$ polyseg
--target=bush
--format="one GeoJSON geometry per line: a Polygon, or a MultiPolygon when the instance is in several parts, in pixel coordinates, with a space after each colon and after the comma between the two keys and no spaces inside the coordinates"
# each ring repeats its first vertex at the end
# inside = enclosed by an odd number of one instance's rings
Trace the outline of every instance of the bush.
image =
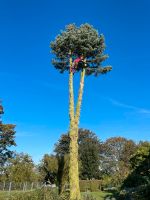
{"type": "Polygon", "coordinates": [[[83,192],[89,191],[94,192],[101,190],[102,182],[101,180],[80,180],[80,191],[83,192]]]}
{"type": "Polygon", "coordinates": [[[118,196],[118,200],[129,200],[127,199],[131,200],[129,199],[144,200],[149,200],[150,194],[150,184],[146,185],[145,185],[133,188],[129,188],[125,190],[121,190],[119,195],[118,196]]]}
{"type": "MultiPolygon", "coordinates": [[[[44,189],[39,189],[34,191],[24,192],[14,192],[10,193],[9,197],[7,194],[7,200],[59,200],[58,194],[56,190],[54,190],[47,188],[42,188],[44,189]]],[[[0,199],[2,200],[6,200],[6,196],[2,198],[0,199]]]]}
{"type": "Polygon", "coordinates": [[[69,191],[65,191],[67,192],[64,192],[60,195],[59,200],[69,200],[69,191]]]}
{"type": "Polygon", "coordinates": [[[85,194],[82,199],[85,200],[96,200],[96,198],[89,194],[85,194]]]}

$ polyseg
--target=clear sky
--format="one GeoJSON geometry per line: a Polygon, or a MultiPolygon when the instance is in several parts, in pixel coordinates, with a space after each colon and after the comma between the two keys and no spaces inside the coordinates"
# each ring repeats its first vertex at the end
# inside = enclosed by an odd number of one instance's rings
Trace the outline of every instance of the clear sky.
{"type": "MultiPolygon", "coordinates": [[[[85,88],[81,114],[80,127],[89,129],[96,133],[102,141],[110,137],[120,136],[136,140],[150,140],[150,67],[150,0],[144,0],[78,0],[74,1],[66,0],[0,0],[0,97],[3,101],[3,105],[5,109],[5,114],[3,117],[3,123],[12,123],[16,124],[16,139],[17,147],[14,149],[19,152],[26,152],[30,154],[36,162],[41,159],[43,154],[52,152],[54,146],[61,134],[67,132],[69,123],[68,112],[68,74],[59,74],[51,64],[52,55],[49,46],[51,40],[69,23],[75,23],[78,25],[87,22],[93,25],[99,32],[104,34],[107,47],[105,53],[109,53],[109,58],[103,65],[113,65],[113,71],[106,75],[101,76],[97,78],[93,77],[87,77],[85,81],[85,88]]],[[[78,85],[78,76],[75,76],[75,88],[77,91],[78,85]]]]}

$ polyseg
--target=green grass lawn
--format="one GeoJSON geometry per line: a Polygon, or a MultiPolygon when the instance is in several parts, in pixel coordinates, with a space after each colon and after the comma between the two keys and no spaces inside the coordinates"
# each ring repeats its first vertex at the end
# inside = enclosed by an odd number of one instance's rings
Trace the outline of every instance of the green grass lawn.
{"type": "MultiPolygon", "coordinates": [[[[112,193],[108,192],[105,192],[102,191],[98,192],[90,192],[92,193],[89,192],[90,195],[91,193],[93,197],[94,197],[98,200],[105,200],[106,197],[111,196],[112,196],[112,193]]],[[[87,193],[83,193],[83,195],[85,194],[87,193]]]]}
{"type": "MultiPolygon", "coordinates": [[[[95,196],[96,200],[105,200],[106,197],[111,196],[112,196],[112,193],[108,192],[104,192],[100,191],[101,192],[88,192],[89,195],[90,193],[94,198],[95,196]]],[[[15,196],[16,192],[18,194],[19,193],[23,193],[21,194],[25,193],[24,194],[27,192],[19,191],[13,191],[10,193],[7,191],[8,192],[4,191],[0,191],[0,200],[2,199],[3,200],[7,200],[7,199],[11,193],[12,196],[15,196]]],[[[82,193],[82,195],[86,195],[87,193],[82,193]]],[[[30,192],[29,190],[28,192],[30,192]]]]}
{"type": "Polygon", "coordinates": [[[12,192],[4,191],[0,191],[0,200],[3,199],[1,200],[5,199],[3,200],[7,199],[10,195],[15,195],[17,192],[17,194],[20,193],[26,193],[22,191],[16,191],[18,190],[14,191],[10,191],[12,192]]]}

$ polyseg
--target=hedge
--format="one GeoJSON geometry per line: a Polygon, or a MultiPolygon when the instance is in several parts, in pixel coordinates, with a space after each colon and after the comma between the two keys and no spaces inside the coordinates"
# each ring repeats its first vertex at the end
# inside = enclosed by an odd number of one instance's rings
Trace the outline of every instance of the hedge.
{"type": "Polygon", "coordinates": [[[94,192],[102,190],[102,180],[80,180],[80,191],[83,192],[89,191],[94,192]]]}

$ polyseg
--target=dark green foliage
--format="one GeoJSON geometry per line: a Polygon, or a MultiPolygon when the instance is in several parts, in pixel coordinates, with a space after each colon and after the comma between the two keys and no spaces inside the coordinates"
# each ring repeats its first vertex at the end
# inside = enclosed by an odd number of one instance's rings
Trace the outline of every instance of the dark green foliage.
{"type": "Polygon", "coordinates": [[[61,138],[58,140],[57,144],[55,144],[55,148],[54,151],[57,155],[58,156],[64,156],[64,155],[69,153],[69,148],[70,138],[68,133],[66,134],[62,134],[61,138]]]}
{"type": "Polygon", "coordinates": [[[137,151],[136,151],[130,160],[131,165],[132,169],[134,169],[140,165],[147,157],[148,155],[149,157],[150,146],[150,142],[144,141],[146,142],[141,142],[139,143],[137,151]]]}
{"type": "Polygon", "coordinates": [[[139,190],[134,193],[136,195],[136,199],[143,200],[149,200],[150,198],[150,184],[143,186],[139,188],[139,190]]]}
{"type": "Polygon", "coordinates": [[[81,129],[79,132],[80,137],[79,144],[79,154],[81,162],[82,168],[81,167],[80,178],[83,179],[99,179],[100,177],[100,172],[99,168],[100,164],[100,158],[99,154],[100,146],[100,142],[96,136],[95,134],[88,130],[81,129]]]}
{"type": "Polygon", "coordinates": [[[69,175],[68,177],[69,173],[69,155],[67,154],[63,156],[57,156],[58,162],[58,167],[57,180],[59,188],[59,193],[64,193],[64,191],[70,187],[68,187],[69,185],[69,175]]]}
{"type": "MultiPolygon", "coordinates": [[[[103,34],[99,35],[97,30],[95,30],[92,26],[88,24],[84,24],[79,27],[78,28],[75,24],[71,24],[67,26],[66,27],[65,31],[62,31],[51,44],[51,48],[56,57],[54,58],[52,62],[56,69],[57,69],[62,73],[65,71],[69,70],[70,66],[69,61],[70,56],[74,59],[82,55],[86,61],[87,66],[86,71],[86,75],[96,74],[95,75],[106,73],[112,69],[111,66],[108,66],[103,68],[101,65],[102,61],[106,60],[108,57],[108,55],[104,55],[105,43],[103,34]]],[[[82,70],[82,68],[81,67],[78,71],[82,70]]]]}
{"type": "Polygon", "coordinates": [[[4,164],[8,159],[9,158],[11,158],[13,154],[13,153],[14,152],[9,149],[11,146],[15,146],[16,144],[14,140],[15,136],[15,130],[14,132],[15,125],[9,124],[0,124],[0,166],[3,166],[4,164]]]}
{"type": "Polygon", "coordinates": [[[134,188],[135,187],[131,188],[130,188],[126,190],[122,190],[119,194],[118,192],[117,199],[118,200],[149,200],[150,198],[150,184],[146,185],[145,185],[134,188]]]}
{"type": "Polygon", "coordinates": [[[9,124],[3,124],[1,119],[1,115],[4,114],[4,111],[0,100],[0,171],[1,169],[9,158],[11,158],[13,154],[13,151],[10,150],[11,145],[12,146],[16,146],[15,139],[14,141],[15,137],[15,125],[9,124]]]}
{"type": "MultiPolygon", "coordinates": [[[[94,178],[96,179],[100,178],[100,173],[99,169],[100,161],[99,153],[100,147],[100,142],[97,137],[94,133],[88,130],[84,129],[79,129],[79,133],[78,131],[79,137],[78,141],[79,147],[79,156],[81,165],[80,166],[80,178],[83,179],[90,179],[94,178]]],[[[57,144],[56,143],[55,151],[58,156],[62,157],[67,154],[69,153],[69,141],[70,143],[69,135],[67,134],[63,134],[57,144]]]]}
{"type": "Polygon", "coordinates": [[[65,172],[64,171],[65,161],[65,157],[63,156],[57,156],[58,162],[58,169],[57,178],[59,189],[59,195],[63,190],[63,186],[62,188],[63,180],[63,176],[65,172]]]}
{"type": "Polygon", "coordinates": [[[41,162],[38,167],[40,175],[40,178],[42,182],[46,183],[51,182],[49,183],[53,184],[57,182],[58,166],[58,159],[55,157],[57,156],[45,154],[43,157],[43,160],[42,158],[41,162]]]}
{"type": "Polygon", "coordinates": [[[130,160],[131,166],[131,171],[127,178],[124,181],[121,188],[120,197],[121,200],[129,199],[144,200],[149,200],[150,194],[150,143],[148,142],[140,142],[137,150],[133,156],[130,160]]]}
{"type": "Polygon", "coordinates": [[[141,185],[145,185],[150,183],[150,143],[146,142],[140,144],[138,149],[134,156],[130,159],[132,170],[128,177],[127,178],[124,182],[122,186],[122,188],[127,187],[137,187],[141,185]]]}

